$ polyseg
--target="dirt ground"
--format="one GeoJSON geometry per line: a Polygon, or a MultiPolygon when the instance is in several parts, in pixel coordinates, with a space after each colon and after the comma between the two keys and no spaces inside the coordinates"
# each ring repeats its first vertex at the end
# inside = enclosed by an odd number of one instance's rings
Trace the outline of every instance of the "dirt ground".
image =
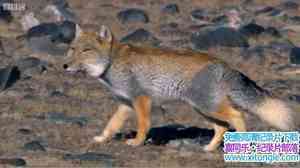
{"type": "MultiPolygon", "coordinates": [[[[10,23],[0,22],[0,68],[4,68],[10,65],[16,65],[19,60],[30,57],[34,57],[46,62],[45,68],[42,72],[30,71],[30,77],[22,77],[10,87],[0,92],[0,167],[12,167],[18,163],[1,164],[1,159],[20,158],[26,162],[26,167],[300,167],[299,163],[266,164],[254,163],[224,163],[222,147],[214,152],[204,152],[202,148],[212,138],[213,132],[205,119],[200,116],[187,105],[181,102],[171,102],[162,107],[154,107],[152,113],[152,127],[145,145],[137,147],[133,147],[125,145],[125,139],[134,136],[136,125],[134,118],[127,122],[124,129],[110,142],[93,146],[87,149],[93,137],[100,134],[105,125],[116,109],[118,102],[114,101],[110,93],[96,80],[83,74],[71,75],[64,72],[60,63],[64,56],[54,56],[43,53],[36,53],[27,48],[22,46],[23,42],[14,38],[16,34],[24,33],[20,25],[20,17],[29,11],[34,11],[42,22],[48,22],[47,17],[42,17],[42,10],[46,5],[55,2],[50,0],[25,0],[20,2],[25,3],[30,7],[25,11],[14,12],[14,20],[10,23]]],[[[190,39],[191,35],[201,29],[202,21],[191,18],[191,12],[197,9],[209,11],[212,18],[222,15],[228,9],[238,9],[244,13],[242,22],[246,23],[246,19],[255,19],[256,23],[264,27],[272,26],[281,32],[283,37],[279,39],[266,35],[257,36],[248,39],[250,48],[230,47],[212,47],[208,52],[217,57],[222,59],[254,80],[261,86],[283,99],[294,103],[300,113],[300,104],[299,65],[294,65],[290,62],[291,48],[298,46],[296,36],[290,37],[283,29],[289,26],[300,26],[295,20],[290,19],[300,15],[300,6],[282,6],[283,0],[247,0],[243,1],[237,0],[127,0],[120,1],[116,0],[67,0],[71,10],[75,13],[77,22],[81,24],[83,28],[96,31],[104,24],[109,26],[118,40],[138,29],[142,28],[148,31],[160,44],[154,43],[150,40],[138,40],[131,42],[137,45],[152,45],[156,47],[167,47],[177,49],[197,50],[190,39]],[[142,9],[148,17],[149,22],[135,21],[124,23],[117,18],[119,12],[129,8],[135,8],[142,9]],[[270,16],[269,14],[253,15],[257,11],[266,7],[273,7],[284,13],[285,19],[282,15],[270,16]],[[177,4],[178,9],[164,10],[167,4],[177,4]]],[[[252,131],[265,131],[274,130],[254,116],[246,114],[248,129],[252,131]]],[[[291,2],[300,4],[297,0],[291,2]]]]}

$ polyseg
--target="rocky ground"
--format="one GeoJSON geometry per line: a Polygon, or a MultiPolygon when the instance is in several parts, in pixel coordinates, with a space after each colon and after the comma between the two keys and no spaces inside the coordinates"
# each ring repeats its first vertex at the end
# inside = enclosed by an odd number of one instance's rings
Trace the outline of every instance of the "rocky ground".
{"type": "MultiPolygon", "coordinates": [[[[92,0],[88,1],[72,0],[19,0],[14,3],[26,3],[26,10],[7,11],[3,5],[4,0],[0,0],[2,6],[0,13],[0,166],[57,167],[76,167],[80,166],[103,167],[264,167],[299,167],[299,164],[224,163],[222,148],[215,152],[207,153],[202,150],[203,145],[208,143],[214,133],[206,121],[188,106],[180,102],[171,102],[162,108],[154,107],[152,119],[153,127],[144,146],[136,147],[127,146],[124,141],[135,134],[135,123],[133,119],[124,128],[110,143],[93,146],[89,151],[86,150],[93,137],[100,134],[117,105],[109,93],[95,80],[83,74],[69,75],[64,72],[61,64],[74,33],[72,25],[64,29],[61,22],[53,23],[57,21],[68,20],[78,23],[86,30],[98,30],[102,24],[108,25],[112,30],[116,38],[122,42],[137,45],[147,45],[161,48],[166,47],[181,50],[186,49],[205,52],[222,59],[254,80],[261,86],[283,99],[292,103],[296,110],[300,111],[300,3],[296,0],[182,0],[122,0],[92,0]],[[31,11],[38,22],[30,18],[29,22],[38,28],[28,30],[28,20],[24,22],[24,16],[28,16],[31,11]],[[58,16],[45,9],[52,4],[62,13],[58,16]],[[45,26],[38,26],[42,23],[52,23],[45,26]]],[[[246,114],[248,130],[275,130],[262,123],[254,116],[246,114]]]]}

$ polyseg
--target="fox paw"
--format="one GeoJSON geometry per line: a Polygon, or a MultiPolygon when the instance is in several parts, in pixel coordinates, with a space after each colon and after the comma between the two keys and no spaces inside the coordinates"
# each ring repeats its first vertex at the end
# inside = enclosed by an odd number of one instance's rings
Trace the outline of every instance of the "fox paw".
{"type": "Polygon", "coordinates": [[[134,139],[128,139],[126,142],[127,145],[134,146],[138,146],[143,144],[144,140],[139,140],[141,139],[132,138],[134,139]]]}
{"type": "Polygon", "coordinates": [[[108,139],[108,137],[102,135],[100,136],[95,136],[93,139],[95,142],[100,143],[106,142],[108,139]]]}

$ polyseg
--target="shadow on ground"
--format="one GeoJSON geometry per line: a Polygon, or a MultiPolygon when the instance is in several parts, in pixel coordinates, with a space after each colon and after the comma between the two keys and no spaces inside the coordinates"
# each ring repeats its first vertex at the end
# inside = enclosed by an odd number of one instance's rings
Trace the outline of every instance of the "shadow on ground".
{"type": "MultiPolygon", "coordinates": [[[[194,127],[186,127],[182,125],[176,124],[172,125],[169,125],[151,128],[149,132],[147,137],[146,144],[161,145],[165,145],[169,143],[169,142],[173,140],[190,139],[197,139],[197,143],[206,143],[213,137],[214,133],[214,131],[210,129],[194,127]]],[[[119,140],[127,139],[135,137],[136,133],[135,131],[129,131],[131,132],[124,133],[120,133],[115,136],[114,139],[119,140]]]]}

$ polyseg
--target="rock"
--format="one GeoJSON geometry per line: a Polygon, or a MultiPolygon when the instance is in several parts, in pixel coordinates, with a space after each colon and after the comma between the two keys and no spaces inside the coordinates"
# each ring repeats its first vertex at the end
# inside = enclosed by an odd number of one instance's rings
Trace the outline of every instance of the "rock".
{"type": "Polygon", "coordinates": [[[266,6],[268,7],[265,7],[256,11],[255,12],[256,15],[259,15],[273,12],[277,10],[277,9],[271,6],[266,6]]]}
{"type": "Polygon", "coordinates": [[[264,32],[266,34],[268,34],[274,37],[278,37],[277,38],[281,37],[281,35],[279,31],[274,27],[267,27],[264,32]]]}
{"type": "Polygon", "coordinates": [[[49,96],[52,97],[61,97],[66,95],[62,92],[64,91],[58,90],[54,90],[50,92],[49,96]]]}
{"type": "Polygon", "coordinates": [[[69,5],[67,1],[65,0],[54,0],[52,4],[47,6],[46,7],[44,10],[46,13],[49,13],[56,18],[53,19],[56,21],[62,21],[66,20],[75,22],[77,20],[76,16],[69,7],[69,5]]]}
{"type": "Polygon", "coordinates": [[[250,24],[245,25],[240,28],[239,31],[243,34],[248,37],[255,36],[257,36],[261,34],[265,31],[265,28],[261,26],[254,23],[250,23],[250,24]]]}
{"type": "Polygon", "coordinates": [[[277,16],[283,18],[287,17],[285,15],[285,14],[282,10],[278,9],[275,9],[269,13],[268,16],[276,17],[277,16]]]}
{"type": "Polygon", "coordinates": [[[43,23],[37,26],[35,26],[28,30],[28,32],[23,36],[19,37],[19,39],[24,39],[25,37],[27,47],[28,47],[35,52],[39,52],[44,53],[51,55],[58,56],[63,56],[67,52],[69,45],[71,42],[75,37],[76,28],[76,24],[72,22],[68,21],[63,21],[65,22],[53,23],[43,23]]]}
{"type": "Polygon", "coordinates": [[[18,60],[16,65],[21,73],[21,78],[29,78],[37,74],[38,75],[39,75],[44,71],[46,70],[47,64],[48,63],[44,62],[37,58],[33,57],[27,57],[29,58],[24,58],[20,60],[18,60]]]}
{"type": "Polygon", "coordinates": [[[83,117],[71,117],[67,116],[63,113],[55,112],[49,112],[47,116],[48,121],[53,122],[59,124],[76,124],[80,126],[81,127],[85,126],[87,124],[88,120],[87,118],[82,116],[83,117]]]}
{"type": "Polygon", "coordinates": [[[293,17],[289,17],[289,21],[293,24],[300,24],[300,16],[291,16],[293,17]]]}
{"type": "Polygon", "coordinates": [[[3,6],[4,1],[5,2],[9,2],[4,0],[0,2],[0,22],[1,20],[6,22],[8,23],[12,21],[13,19],[13,17],[10,11],[9,10],[5,10],[3,6]]]}
{"type": "Polygon", "coordinates": [[[180,13],[179,8],[177,4],[170,4],[166,5],[163,9],[162,7],[162,12],[165,13],[174,15],[175,14],[179,13],[179,11],[180,13]]]}
{"type": "Polygon", "coordinates": [[[246,37],[241,33],[240,32],[230,28],[223,27],[214,30],[202,31],[192,35],[191,37],[191,41],[193,44],[193,48],[199,50],[206,50],[210,48],[211,47],[223,46],[224,47],[249,47],[249,45],[246,37]]]}
{"type": "Polygon", "coordinates": [[[68,21],[63,21],[65,22],[55,23],[43,23],[37,26],[35,26],[28,30],[27,35],[26,33],[26,38],[29,39],[37,37],[41,37],[46,36],[52,41],[50,42],[56,42],[69,43],[75,38],[76,28],[76,24],[72,22],[68,21]]]}
{"type": "Polygon", "coordinates": [[[214,17],[212,20],[213,23],[216,24],[220,24],[218,25],[224,24],[228,22],[228,17],[224,15],[222,15],[220,16],[214,17]]]}
{"type": "Polygon", "coordinates": [[[0,158],[0,166],[1,164],[15,166],[17,167],[26,166],[26,161],[24,159],[20,158],[10,158],[8,159],[4,158],[0,158]]]}
{"type": "Polygon", "coordinates": [[[127,9],[122,11],[117,14],[117,17],[121,23],[125,24],[130,23],[142,22],[143,23],[148,23],[149,21],[148,15],[142,10],[141,9],[131,8],[132,9],[127,9]]]}
{"type": "Polygon", "coordinates": [[[290,56],[290,63],[293,64],[299,65],[300,63],[300,47],[295,47],[291,49],[290,56]]]}
{"type": "Polygon", "coordinates": [[[210,16],[208,12],[202,9],[195,9],[197,10],[193,10],[191,13],[191,15],[192,19],[197,21],[198,19],[198,21],[209,22],[210,18],[210,16]]]}
{"type": "Polygon", "coordinates": [[[280,5],[281,8],[285,10],[297,10],[299,8],[299,4],[295,2],[291,1],[287,1],[285,2],[284,2],[281,4],[280,5]]]}
{"type": "Polygon", "coordinates": [[[100,167],[113,167],[113,163],[114,159],[111,155],[99,153],[89,152],[81,154],[65,154],[63,157],[64,160],[79,160],[81,162],[92,162],[98,165],[98,167],[100,163],[101,166],[100,167]]]}
{"type": "Polygon", "coordinates": [[[287,98],[291,101],[293,101],[300,104],[300,95],[291,95],[287,98]]]}
{"type": "Polygon", "coordinates": [[[66,43],[71,43],[75,37],[76,35],[76,24],[73,22],[67,21],[63,21],[61,25],[59,25],[61,29],[60,30],[60,34],[56,37],[58,38],[53,40],[56,41],[66,43]]]}
{"type": "Polygon", "coordinates": [[[46,150],[44,146],[38,141],[32,141],[30,142],[25,144],[24,147],[25,150],[36,151],[41,151],[45,152],[46,150]]]}
{"type": "Polygon", "coordinates": [[[25,135],[29,135],[32,134],[32,130],[24,128],[20,128],[19,130],[18,128],[18,133],[25,135]]]}
{"type": "Polygon", "coordinates": [[[10,87],[19,79],[20,79],[20,72],[17,67],[13,66],[8,66],[8,67],[0,69],[0,91],[3,90],[4,90],[10,87]]]}
{"type": "Polygon", "coordinates": [[[125,43],[129,43],[134,44],[139,43],[146,44],[144,43],[149,44],[154,46],[158,46],[160,42],[153,34],[146,30],[141,28],[142,29],[138,29],[131,33],[130,33],[121,39],[120,42],[125,43]]]}

